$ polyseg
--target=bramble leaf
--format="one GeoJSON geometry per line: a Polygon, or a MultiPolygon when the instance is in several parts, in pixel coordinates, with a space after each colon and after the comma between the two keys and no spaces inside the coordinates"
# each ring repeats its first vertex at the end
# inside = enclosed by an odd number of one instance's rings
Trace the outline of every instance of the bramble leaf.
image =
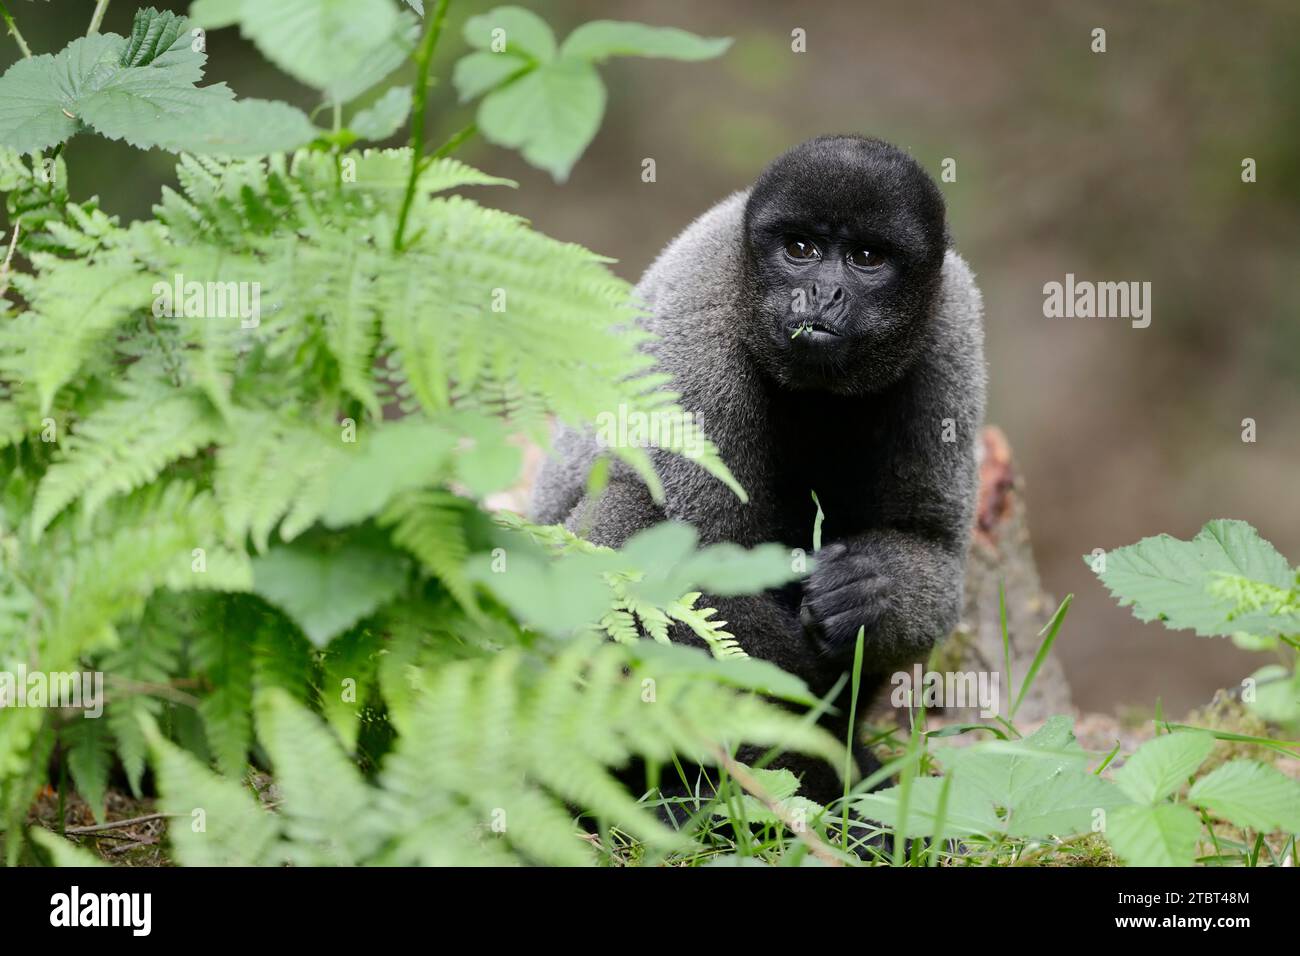
{"type": "Polygon", "coordinates": [[[1189,731],[1162,735],[1146,742],[1115,772],[1115,780],[1119,787],[1137,803],[1156,803],[1176,791],[1201,765],[1213,750],[1214,739],[1210,734],[1189,731]]]}
{"type": "Polygon", "coordinates": [[[1203,807],[1239,826],[1265,832],[1280,830],[1290,833],[1300,832],[1300,782],[1290,778],[1274,768],[1249,759],[1238,759],[1225,764],[1195,782],[1188,794],[1188,801],[1203,807]]]}
{"type": "Polygon", "coordinates": [[[1113,850],[1129,864],[1135,866],[1191,866],[1194,862],[1196,845],[1201,833],[1201,824],[1195,813],[1186,806],[1168,803],[1161,803],[1153,805],[1133,805],[1116,808],[1109,815],[1105,835],[1113,850]]]}
{"type": "Polygon", "coordinates": [[[594,68],[585,61],[562,59],[541,67],[487,96],[479,107],[478,122],[484,136],[498,145],[519,149],[528,162],[551,173],[557,181],[563,181],[598,129],[605,108],[605,88],[594,68]]]}
{"type": "Polygon", "coordinates": [[[384,93],[374,104],[356,115],[349,124],[349,128],[360,137],[371,140],[381,140],[392,136],[406,120],[412,106],[412,93],[409,87],[402,86],[393,88],[384,93]]]}
{"type": "Polygon", "coordinates": [[[403,589],[409,563],[394,551],[350,542],[332,550],[313,548],[297,543],[275,547],[253,561],[254,591],[281,609],[293,619],[316,647],[324,647],[334,637],[373,612],[393,598],[403,589]]]}
{"type": "Polygon", "coordinates": [[[613,56],[639,56],[691,61],[710,59],[721,55],[732,45],[731,38],[705,38],[681,29],[655,27],[633,22],[603,20],[585,23],[574,29],[561,46],[560,55],[598,62],[613,56]]]}
{"type": "MultiPolygon", "coordinates": [[[[1136,617],[1143,621],[1159,620],[1172,629],[1192,628],[1199,635],[1225,635],[1259,626],[1268,626],[1269,616],[1257,613],[1249,615],[1249,621],[1235,619],[1238,609],[1233,597],[1216,584],[1221,575],[1238,576],[1280,589],[1291,589],[1295,578],[1284,557],[1246,522],[1222,519],[1209,522],[1190,542],[1162,534],[1107,553],[1098,576],[1122,606],[1131,606],[1136,617]]],[[[1284,617],[1276,618],[1280,633],[1288,626],[1284,617]]],[[[1092,566],[1094,558],[1085,555],[1084,561],[1092,566]]]]}
{"type": "Polygon", "coordinates": [[[532,11],[516,6],[502,6],[466,20],[463,32],[466,41],[477,49],[529,58],[545,63],[554,58],[556,50],[555,36],[548,24],[532,11]]]}

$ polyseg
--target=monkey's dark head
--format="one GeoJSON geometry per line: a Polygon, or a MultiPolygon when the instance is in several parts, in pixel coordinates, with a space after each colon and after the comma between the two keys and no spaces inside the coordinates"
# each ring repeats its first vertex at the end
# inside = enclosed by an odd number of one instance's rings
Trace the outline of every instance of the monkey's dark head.
{"type": "Polygon", "coordinates": [[[918,164],[899,149],[878,140],[846,135],[817,137],[789,151],[767,166],[750,193],[744,215],[747,285],[753,296],[752,323],[744,338],[768,373],[783,387],[859,395],[884,388],[901,378],[922,350],[947,244],[944,200],[936,184],[918,164]]]}

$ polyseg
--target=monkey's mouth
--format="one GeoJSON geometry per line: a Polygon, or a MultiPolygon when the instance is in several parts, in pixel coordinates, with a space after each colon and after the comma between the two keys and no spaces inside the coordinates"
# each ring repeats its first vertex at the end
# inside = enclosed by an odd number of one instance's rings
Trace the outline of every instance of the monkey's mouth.
{"type": "Polygon", "coordinates": [[[830,343],[841,338],[843,334],[830,324],[814,319],[799,319],[786,323],[786,330],[792,342],[821,343],[830,343]]]}

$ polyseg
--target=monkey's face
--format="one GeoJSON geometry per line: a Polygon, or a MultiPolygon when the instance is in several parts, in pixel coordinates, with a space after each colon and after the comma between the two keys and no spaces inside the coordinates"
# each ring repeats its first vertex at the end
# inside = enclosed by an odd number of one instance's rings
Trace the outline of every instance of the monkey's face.
{"type": "Polygon", "coordinates": [[[879,390],[898,380],[912,364],[923,347],[946,245],[943,198],[932,180],[911,158],[882,142],[852,137],[823,137],[803,144],[775,161],[758,179],[745,210],[745,233],[749,287],[753,296],[752,325],[745,338],[768,373],[782,386],[853,395],[879,390]]]}

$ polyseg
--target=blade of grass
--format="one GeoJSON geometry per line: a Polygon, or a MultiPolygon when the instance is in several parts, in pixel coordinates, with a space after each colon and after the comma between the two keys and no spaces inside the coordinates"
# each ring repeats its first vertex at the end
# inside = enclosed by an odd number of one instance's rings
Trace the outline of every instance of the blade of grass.
{"type": "Polygon", "coordinates": [[[1115,746],[1107,755],[1097,768],[1092,773],[1099,776],[1112,761],[1118,753],[1121,747],[1121,743],[1117,740],[1115,746]]]}
{"type": "MultiPolygon", "coordinates": [[[[845,849],[848,849],[849,831],[848,825],[849,807],[848,798],[851,787],[851,780],[853,765],[853,747],[856,730],[856,709],[861,680],[861,672],[863,659],[865,627],[860,627],[857,635],[852,675],[851,692],[844,772],[842,776],[844,787],[844,798],[842,818],[842,838],[845,849]]],[[[819,538],[819,531],[815,531],[815,538],[819,538]]]]}
{"type": "Polygon", "coordinates": [[[1039,636],[1047,635],[1041,642],[1009,715],[1013,719],[1051,649],[1055,641],[1073,599],[1073,594],[1069,594],[1062,602],[1039,636]]]}
{"type": "Polygon", "coordinates": [[[1014,686],[1010,658],[1010,646],[1006,605],[1005,586],[1004,581],[999,581],[999,601],[1000,633],[1003,650],[1004,662],[1005,683],[1008,688],[1014,686]]]}
{"type": "Polygon", "coordinates": [[[814,553],[821,550],[822,528],[824,518],[824,514],[815,490],[810,492],[813,501],[817,509],[812,532],[813,546],[814,553]]]}

